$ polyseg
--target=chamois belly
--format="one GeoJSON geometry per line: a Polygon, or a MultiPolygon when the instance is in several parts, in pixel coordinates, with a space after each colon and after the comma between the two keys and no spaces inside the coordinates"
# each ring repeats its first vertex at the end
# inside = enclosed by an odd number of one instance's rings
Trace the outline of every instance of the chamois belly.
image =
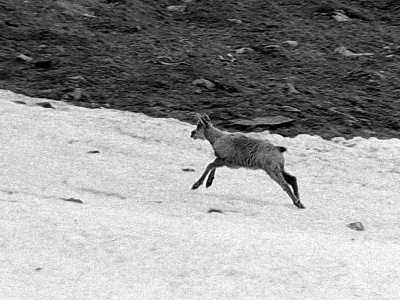
{"type": "Polygon", "coordinates": [[[255,169],[259,169],[262,167],[258,159],[255,157],[240,155],[236,155],[231,157],[227,157],[225,160],[226,166],[233,169],[242,168],[255,169]]]}

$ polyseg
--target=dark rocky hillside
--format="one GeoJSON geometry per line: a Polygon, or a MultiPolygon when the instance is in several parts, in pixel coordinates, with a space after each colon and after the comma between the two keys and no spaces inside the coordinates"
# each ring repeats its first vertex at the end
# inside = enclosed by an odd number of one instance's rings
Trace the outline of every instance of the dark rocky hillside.
{"type": "Polygon", "coordinates": [[[52,98],[92,108],[106,107],[144,113],[156,117],[171,117],[190,122],[195,122],[194,112],[207,112],[218,126],[231,130],[255,131],[268,129],[286,136],[301,134],[318,134],[325,138],[340,136],[349,138],[354,136],[387,138],[400,137],[400,0],[323,1],[285,0],[278,1],[258,0],[191,0],[182,1],[150,0],[60,0],[25,1],[0,0],[0,87],[31,96],[52,98]]]}

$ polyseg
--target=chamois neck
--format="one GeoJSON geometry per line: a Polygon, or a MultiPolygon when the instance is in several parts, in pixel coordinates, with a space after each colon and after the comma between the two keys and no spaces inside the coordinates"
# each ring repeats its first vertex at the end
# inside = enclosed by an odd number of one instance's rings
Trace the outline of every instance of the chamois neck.
{"type": "Polygon", "coordinates": [[[205,129],[204,134],[207,140],[209,141],[211,145],[214,145],[215,142],[225,134],[224,132],[212,126],[210,126],[205,129]]]}

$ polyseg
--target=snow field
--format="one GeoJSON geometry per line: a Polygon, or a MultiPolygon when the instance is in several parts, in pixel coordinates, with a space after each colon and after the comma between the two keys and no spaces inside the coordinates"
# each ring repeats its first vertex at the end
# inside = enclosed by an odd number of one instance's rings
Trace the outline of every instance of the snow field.
{"type": "Polygon", "coordinates": [[[100,109],[90,110],[55,101],[29,98],[6,91],[0,91],[0,221],[0,290],[2,299],[400,299],[400,257],[400,184],[400,140],[356,139],[346,140],[338,138],[328,142],[316,136],[302,135],[292,139],[266,133],[253,134],[289,148],[285,155],[287,170],[298,178],[301,198],[307,209],[298,210],[280,187],[260,171],[218,169],[213,186],[192,191],[190,188],[213,158],[212,148],[205,141],[194,141],[188,137],[194,126],[171,119],[154,119],[141,114],[100,109]],[[367,230],[361,232],[352,230],[346,224],[361,221],[367,230]],[[55,109],[47,109],[34,104],[43,101],[49,101],[55,109]],[[210,208],[221,209],[223,213],[206,213],[210,208]],[[82,204],[64,200],[70,198],[82,200],[82,204]],[[195,172],[183,172],[181,168],[193,168],[195,172]],[[11,102],[24,101],[26,105],[11,102]]]}

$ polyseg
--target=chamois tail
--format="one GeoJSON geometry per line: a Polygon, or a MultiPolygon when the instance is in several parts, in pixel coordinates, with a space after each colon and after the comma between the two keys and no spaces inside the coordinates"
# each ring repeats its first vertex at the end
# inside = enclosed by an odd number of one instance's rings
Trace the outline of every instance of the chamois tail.
{"type": "Polygon", "coordinates": [[[277,146],[278,150],[282,153],[288,150],[287,149],[287,148],[282,146],[277,146]]]}

